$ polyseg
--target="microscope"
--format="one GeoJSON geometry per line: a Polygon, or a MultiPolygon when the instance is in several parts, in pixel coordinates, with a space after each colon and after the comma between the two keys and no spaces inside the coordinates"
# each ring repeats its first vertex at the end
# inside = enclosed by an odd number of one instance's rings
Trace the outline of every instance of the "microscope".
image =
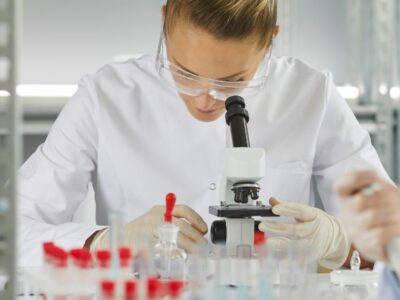
{"type": "Polygon", "coordinates": [[[253,217],[260,216],[264,217],[269,216],[277,216],[272,213],[271,207],[263,204],[259,199],[260,186],[257,182],[265,176],[265,150],[262,148],[251,148],[250,145],[247,124],[249,121],[249,116],[248,112],[245,108],[245,102],[243,98],[239,96],[232,96],[227,99],[225,104],[227,112],[225,116],[227,125],[230,126],[233,148],[227,148],[225,154],[225,166],[220,193],[220,206],[209,206],[209,213],[215,216],[225,219],[214,221],[211,227],[211,239],[214,244],[226,244],[227,250],[227,254],[232,257],[251,257],[253,253],[254,237],[260,221],[256,221],[253,217]]]}

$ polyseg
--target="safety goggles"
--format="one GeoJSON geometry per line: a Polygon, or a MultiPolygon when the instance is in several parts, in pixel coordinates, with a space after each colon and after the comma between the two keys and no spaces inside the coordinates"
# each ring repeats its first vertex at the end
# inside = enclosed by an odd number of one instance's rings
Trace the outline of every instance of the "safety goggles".
{"type": "Polygon", "coordinates": [[[167,57],[165,38],[163,32],[160,37],[156,62],[156,68],[162,79],[174,88],[176,88],[179,94],[196,97],[207,94],[214,99],[223,101],[230,97],[230,96],[239,95],[247,99],[254,97],[265,87],[267,81],[272,53],[272,46],[269,48],[252,80],[244,81],[225,81],[212,79],[196,75],[189,72],[170,62],[167,57]]]}

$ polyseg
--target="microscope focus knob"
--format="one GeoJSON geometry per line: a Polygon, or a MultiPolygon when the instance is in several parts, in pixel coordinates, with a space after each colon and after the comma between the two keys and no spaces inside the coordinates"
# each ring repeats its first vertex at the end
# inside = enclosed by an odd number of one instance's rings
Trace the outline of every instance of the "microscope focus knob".
{"type": "Polygon", "coordinates": [[[226,229],[226,224],[225,220],[217,220],[219,221],[214,221],[211,226],[210,234],[212,243],[217,244],[225,244],[226,242],[226,238],[227,234],[226,229]]]}

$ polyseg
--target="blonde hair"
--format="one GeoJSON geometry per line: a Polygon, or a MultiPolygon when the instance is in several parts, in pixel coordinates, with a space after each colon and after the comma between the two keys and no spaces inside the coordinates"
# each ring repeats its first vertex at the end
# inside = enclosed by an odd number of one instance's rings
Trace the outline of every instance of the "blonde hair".
{"type": "Polygon", "coordinates": [[[257,37],[260,45],[264,46],[269,43],[274,29],[277,22],[277,0],[168,0],[166,4],[165,25],[164,29],[166,33],[170,32],[176,24],[178,20],[182,20],[190,24],[205,30],[219,39],[241,39],[253,36],[257,37]]]}

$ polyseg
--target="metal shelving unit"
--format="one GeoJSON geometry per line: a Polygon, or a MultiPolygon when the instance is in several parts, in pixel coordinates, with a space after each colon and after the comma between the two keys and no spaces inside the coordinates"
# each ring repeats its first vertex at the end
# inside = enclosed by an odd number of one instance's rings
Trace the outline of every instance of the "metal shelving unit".
{"type": "Polygon", "coordinates": [[[372,82],[372,96],[378,105],[377,124],[387,126],[378,126],[376,147],[382,161],[388,173],[397,180],[396,170],[398,153],[396,151],[395,129],[397,126],[397,109],[393,101],[390,97],[390,88],[394,85],[393,78],[394,71],[393,60],[395,57],[395,48],[392,43],[395,39],[395,26],[396,22],[395,15],[395,9],[396,5],[395,0],[376,0],[372,2],[373,12],[373,54],[372,59],[373,63],[372,82]]]}
{"type": "Polygon", "coordinates": [[[19,27],[19,0],[0,0],[0,90],[6,91],[10,94],[4,100],[0,114],[0,127],[6,134],[1,137],[0,142],[0,276],[8,280],[6,289],[2,292],[0,290],[0,298],[5,300],[14,299],[15,295],[15,272],[16,248],[16,219],[15,215],[16,203],[16,170],[19,163],[21,149],[18,132],[18,122],[20,124],[18,100],[16,95],[17,73],[18,68],[17,61],[17,46],[19,27]]]}
{"type": "Polygon", "coordinates": [[[363,105],[353,106],[352,109],[355,115],[363,127],[370,133],[373,145],[375,146],[382,162],[390,177],[397,182],[400,180],[400,167],[399,163],[400,159],[400,105],[393,105],[389,108],[384,106],[383,109],[379,103],[374,105],[363,105]]]}
{"type": "Polygon", "coordinates": [[[279,49],[278,53],[285,55],[290,55],[292,52],[293,27],[292,23],[294,6],[293,0],[285,0],[283,1],[278,1],[279,23],[283,30],[280,34],[278,45],[279,49]]]}

